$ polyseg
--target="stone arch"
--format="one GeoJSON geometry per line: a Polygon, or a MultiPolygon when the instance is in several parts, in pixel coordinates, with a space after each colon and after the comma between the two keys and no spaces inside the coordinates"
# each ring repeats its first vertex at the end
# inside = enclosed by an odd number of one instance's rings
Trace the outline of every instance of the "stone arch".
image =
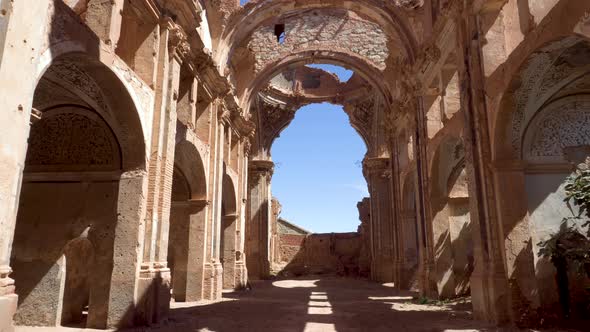
{"type": "Polygon", "coordinates": [[[577,93],[571,87],[582,83],[590,72],[590,64],[580,56],[577,64],[568,64],[569,59],[575,59],[572,53],[579,52],[588,52],[590,41],[577,35],[571,35],[548,42],[529,54],[512,76],[510,81],[499,102],[498,107],[499,112],[496,118],[494,129],[493,151],[495,160],[504,160],[519,159],[522,151],[523,135],[531,120],[542,107],[553,100],[564,96],[564,92],[577,93]]]}
{"type": "MultiPolygon", "coordinates": [[[[289,118],[285,120],[283,124],[273,132],[272,137],[268,143],[262,147],[268,151],[271,151],[275,141],[279,138],[281,134],[290,124],[293,119],[295,114],[290,114],[289,118]]],[[[370,133],[368,133],[363,129],[355,122],[351,121],[350,124],[351,126],[357,133],[362,140],[368,152],[370,151],[370,133]]],[[[306,104],[299,106],[298,110],[306,106],[313,104],[314,103],[306,104]]]]}
{"type": "Polygon", "coordinates": [[[352,69],[370,83],[379,93],[385,101],[388,109],[393,100],[386,82],[378,79],[382,74],[380,69],[358,57],[350,54],[332,50],[313,49],[290,53],[288,56],[269,63],[259,71],[255,78],[251,82],[249,89],[242,94],[241,98],[241,103],[244,109],[248,109],[254,97],[270,79],[287,67],[298,64],[306,64],[318,62],[340,66],[348,67],[352,69]]]}
{"type": "Polygon", "coordinates": [[[35,101],[33,105],[36,109],[48,109],[64,103],[72,103],[92,108],[108,125],[116,137],[121,149],[122,169],[127,171],[136,170],[144,170],[146,166],[144,132],[142,122],[139,116],[140,104],[134,101],[136,97],[132,89],[127,87],[124,79],[119,78],[119,75],[110,69],[108,64],[90,54],[76,51],[72,52],[68,51],[69,47],[63,46],[67,48],[61,52],[40,70],[36,86],[50,85],[56,82],[74,93],[78,101],[72,101],[71,97],[65,96],[60,100],[50,95],[35,92],[35,101]]]}
{"type": "MultiPolygon", "coordinates": [[[[249,109],[252,104],[256,102],[255,98],[260,90],[267,84],[268,80],[284,69],[290,66],[318,62],[343,66],[351,68],[370,84],[375,90],[375,99],[374,103],[379,103],[374,113],[370,114],[369,123],[373,123],[375,117],[382,118],[387,114],[392,111],[391,106],[393,98],[390,93],[391,89],[386,85],[387,83],[376,79],[382,75],[379,69],[351,55],[330,50],[320,51],[305,51],[292,54],[282,59],[277,60],[277,62],[268,64],[253,80],[248,90],[244,92],[241,98],[244,109],[249,109]]],[[[376,130],[382,131],[385,129],[381,126],[373,126],[372,130],[364,130],[355,122],[351,120],[351,124],[363,139],[367,146],[368,154],[373,155],[378,155],[380,150],[378,146],[382,146],[385,142],[372,140],[371,137],[382,137],[373,132],[376,130]]],[[[276,135],[287,126],[294,113],[289,113],[283,116],[287,117],[285,125],[284,124],[275,131],[276,135]]],[[[330,102],[335,103],[343,103],[339,98],[335,98],[330,102]]],[[[258,147],[264,147],[271,144],[264,144],[258,147]]],[[[381,149],[384,154],[386,149],[381,149]]]]}
{"type": "Polygon", "coordinates": [[[86,327],[104,328],[108,326],[129,325],[133,318],[134,289],[128,285],[134,285],[137,262],[136,250],[139,227],[133,220],[140,219],[144,211],[141,202],[143,195],[146,153],[142,126],[138,111],[127,87],[107,65],[91,54],[75,51],[63,45],[62,51],[42,59],[33,102],[35,120],[32,125],[20,197],[11,261],[15,270],[15,277],[20,280],[17,290],[20,301],[15,321],[24,325],[59,325],[63,317],[60,310],[68,293],[61,293],[58,283],[65,282],[64,275],[59,273],[62,252],[68,248],[67,243],[83,234],[94,245],[94,261],[90,273],[94,281],[91,286],[86,327]],[[36,229],[35,234],[43,234],[43,239],[31,239],[29,229],[33,224],[36,229]],[[39,297],[49,298],[53,301],[38,301],[39,297]]]}
{"type": "Polygon", "coordinates": [[[394,6],[384,6],[376,1],[358,1],[348,0],[335,2],[331,1],[312,0],[297,4],[291,1],[281,0],[275,0],[252,4],[248,3],[243,9],[228,19],[228,26],[224,31],[218,46],[219,50],[215,57],[221,65],[221,71],[225,70],[227,62],[234,52],[257,27],[272,22],[276,22],[278,18],[292,15],[298,12],[317,10],[327,10],[335,8],[340,8],[353,12],[360,17],[367,18],[369,22],[376,24],[382,29],[388,37],[400,41],[400,48],[406,57],[412,62],[415,56],[416,48],[416,37],[412,33],[411,24],[401,9],[394,6]]]}
{"type": "Polygon", "coordinates": [[[205,168],[202,156],[197,147],[191,142],[184,140],[176,144],[175,157],[175,164],[185,177],[187,183],[189,187],[190,199],[195,200],[204,200],[207,196],[207,181],[205,168]]]}
{"type": "Polygon", "coordinates": [[[500,110],[495,123],[493,146],[497,190],[506,194],[497,204],[503,232],[508,277],[512,286],[513,301],[525,301],[533,308],[541,307],[550,308],[557,303],[557,292],[554,286],[554,270],[551,263],[539,257],[537,244],[559,228],[562,218],[572,215],[563,202],[565,180],[577,164],[590,155],[590,136],[587,129],[590,121],[590,42],[579,35],[569,35],[547,42],[529,54],[511,80],[499,103],[500,110]]]}
{"type": "Polygon", "coordinates": [[[172,283],[172,296],[176,302],[192,301],[202,299],[203,294],[202,290],[203,284],[202,278],[203,272],[202,258],[205,252],[204,247],[206,241],[204,231],[204,219],[207,202],[207,183],[206,174],[202,157],[196,145],[189,141],[183,140],[175,144],[175,159],[173,175],[169,234],[168,243],[168,265],[171,271],[172,283]]]}

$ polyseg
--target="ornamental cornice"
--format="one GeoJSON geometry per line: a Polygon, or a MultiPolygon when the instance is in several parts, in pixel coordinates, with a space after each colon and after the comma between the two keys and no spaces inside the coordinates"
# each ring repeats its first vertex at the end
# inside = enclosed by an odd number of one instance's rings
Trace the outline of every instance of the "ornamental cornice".
{"type": "Polygon", "coordinates": [[[168,50],[171,57],[177,57],[183,61],[191,53],[191,48],[186,35],[183,28],[178,24],[173,21],[170,17],[164,17],[162,24],[169,30],[168,43],[168,50]]]}
{"type": "Polygon", "coordinates": [[[223,100],[224,108],[229,111],[227,119],[231,126],[236,129],[241,137],[249,137],[253,136],[256,128],[256,126],[254,122],[247,118],[246,118],[238,104],[237,99],[233,94],[227,94],[223,100]]]}

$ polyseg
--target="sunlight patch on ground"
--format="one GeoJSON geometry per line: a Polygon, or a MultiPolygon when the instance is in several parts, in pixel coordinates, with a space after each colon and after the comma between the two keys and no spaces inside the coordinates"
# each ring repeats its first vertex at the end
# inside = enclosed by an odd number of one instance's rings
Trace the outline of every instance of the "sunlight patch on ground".
{"type": "Polygon", "coordinates": [[[418,311],[425,312],[429,311],[432,312],[436,312],[453,311],[448,307],[444,306],[424,305],[415,304],[410,302],[407,303],[383,302],[392,305],[391,309],[398,311],[418,311]]]}
{"type": "Polygon", "coordinates": [[[371,300],[381,300],[385,301],[402,300],[411,300],[414,298],[411,296],[393,296],[389,297],[368,297],[370,301],[371,300]]]}
{"type": "Polygon", "coordinates": [[[392,282],[388,283],[385,283],[381,285],[384,287],[394,288],[395,286],[396,285],[392,282]]]}
{"type": "Polygon", "coordinates": [[[331,304],[329,302],[325,301],[309,301],[308,304],[309,306],[314,307],[331,307],[331,304]]]}
{"type": "Polygon", "coordinates": [[[310,300],[328,300],[327,295],[319,294],[313,294],[313,291],[311,296],[310,294],[310,300]]]}
{"type": "Polygon", "coordinates": [[[282,280],[280,281],[276,281],[271,284],[275,287],[284,288],[313,288],[317,287],[316,282],[320,281],[318,280],[282,280]]]}
{"type": "Polygon", "coordinates": [[[332,309],[331,307],[309,307],[308,310],[308,314],[311,315],[329,315],[333,314],[332,309]]]}
{"type": "Polygon", "coordinates": [[[335,325],[333,324],[325,323],[307,322],[304,329],[304,332],[328,332],[337,331],[335,325]]]}

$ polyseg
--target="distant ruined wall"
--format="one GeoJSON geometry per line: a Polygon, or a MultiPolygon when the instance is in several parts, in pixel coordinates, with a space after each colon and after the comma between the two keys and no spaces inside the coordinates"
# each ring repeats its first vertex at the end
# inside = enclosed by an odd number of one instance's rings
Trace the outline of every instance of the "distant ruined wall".
{"type": "Polygon", "coordinates": [[[340,233],[318,234],[300,235],[302,234],[280,234],[281,261],[285,265],[280,272],[284,275],[295,275],[297,276],[311,274],[336,274],[342,276],[359,276],[359,265],[362,243],[360,233],[340,233]]]}

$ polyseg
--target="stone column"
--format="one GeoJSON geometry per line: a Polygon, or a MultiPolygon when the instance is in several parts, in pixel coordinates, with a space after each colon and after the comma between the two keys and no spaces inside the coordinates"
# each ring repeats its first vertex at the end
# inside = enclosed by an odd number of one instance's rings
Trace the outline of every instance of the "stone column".
{"type": "MultiPolygon", "coordinates": [[[[141,299],[136,299],[136,285],[141,287],[141,280],[137,280],[137,272],[141,257],[137,251],[137,241],[141,234],[142,229],[139,224],[145,213],[145,199],[148,181],[146,172],[140,172],[131,171],[122,175],[119,184],[117,211],[118,218],[115,233],[113,260],[113,267],[108,297],[108,316],[107,325],[111,328],[126,327],[136,325],[138,317],[143,318],[142,314],[145,308],[141,307],[141,299]]],[[[89,320],[89,326],[96,326],[89,320]]],[[[148,295],[149,291],[140,294],[148,295]]]]}
{"type": "Polygon", "coordinates": [[[240,144],[239,151],[240,151],[239,164],[238,168],[240,177],[239,188],[239,213],[236,240],[236,279],[236,288],[239,289],[246,287],[248,277],[245,259],[245,238],[247,201],[246,197],[248,190],[248,159],[250,151],[250,146],[249,139],[245,138],[240,144]]]}
{"type": "Polygon", "coordinates": [[[176,122],[176,106],[180,74],[181,58],[181,52],[186,45],[176,25],[168,18],[161,26],[160,53],[157,72],[158,78],[156,88],[156,103],[152,128],[151,149],[152,153],[149,162],[149,189],[147,199],[148,204],[145,224],[143,258],[140,271],[138,290],[138,315],[135,321],[147,324],[156,322],[167,315],[170,298],[170,271],[166,264],[167,257],[172,181],[175,146],[176,122]]]}
{"type": "Polygon", "coordinates": [[[371,211],[370,198],[365,197],[363,200],[357,203],[357,208],[359,212],[359,217],[361,224],[358,229],[360,234],[362,243],[361,248],[359,260],[359,275],[363,277],[369,277],[370,273],[371,259],[371,211]]]}
{"type": "Polygon", "coordinates": [[[47,25],[49,2],[45,0],[33,1],[35,2],[15,1],[1,1],[0,8],[6,12],[0,19],[0,88],[0,162],[0,331],[12,331],[12,317],[16,311],[18,298],[15,292],[14,280],[10,278],[11,269],[10,260],[20,193],[30,125],[31,110],[36,82],[39,53],[43,48],[41,43],[45,41],[43,37],[46,32],[42,27],[47,25]]]}
{"type": "Polygon", "coordinates": [[[393,228],[394,224],[393,216],[391,176],[390,158],[366,158],[363,163],[363,170],[368,183],[371,197],[371,244],[372,248],[371,267],[371,279],[380,282],[393,282],[395,273],[394,240],[393,228]]]}
{"type": "Polygon", "coordinates": [[[270,231],[269,226],[271,210],[271,200],[270,183],[274,168],[274,162],[267,160],[254,160],[250,162],[248,176],[248,200],[246,224],[246,261],[249,279],[258,280],[268,278],[270,272],[269,233],[270,231]]]}
{"type": "Polygon", "coordinates": [[[428,140],[426,112],[423,97],[414,98],[416,106],[416,130],[414,147],[416,152],[416,181],[417,185],[416,200],[417,205],[416,210],[419,254],[418,275],[420,294],[432,298],[438,297],[434,268],[434,247],[432,231],[432,217],[430,207],[430,184],[428,163],[427,144],[428,140]]]}
{"type": "Polygon", "coordinates": [[[190,200],[185,202],[174,202],[172,208],[175,212],[171,214],[175,219],[172,224],[179,226],[174,228],[175,238],[181,240],[173,244],[176,246],[181,246],[181,257],[175,257],[175,272],[173,276],[174,293],[176,301],[198,301],[203,299],[203,290],[204,264],[206,260],[206,221],[208,206],[207,200],[190,200]],[[177,234],[181,232],[185,234],[177,234]]]}
{"type": "Polygon", "coordinates": [[[498,210],[498,217],[505,241],[503,249],[506,256],[506,275],[509,287],[510,301],[510,310],[514,319],[518,320],[518,313],[525,312],[534,312],[540,305],[540,294],[536,276],[534,258],[532,232],[528,216],[527,196],[525,182],[525,163],[520,160],[496,162],[493,167],[498,210]]]}
{"type": "Polygon", "coordinates": [[[221,266],[217,260],[218,254],[218,242],[217,242],[218,220],[219,216],[217,211],[220,207],[221,203],[219,173],[223,171],[222,167],[223,159],[223,126],[221,122],[221,110],[219,106],[219,100],[215,99],[210,106],[212,122],[211,127],[211,132],[212,140],[210,143],[210,151],[208,179],[208,196],[211,202],[209,209],[210,212],[206,220],[207,225],[206,242],[206,259],[204,267],[204,278],[203,287],[204,299],[211,300],[216,300],[222,293],[217,281],[221,276],[221,266]]]}
{"type": "Polygon", "coordinates": [[[236,285],[236,239],[237,215],[228,215],[222,217],[223,228],[222,226],[224,244],[223,245],[223,258],[222,262],[223,268],[223,289],[235,289],[236,285]]]}
{"type": "Polygon", "coordinates": [[[206,221],[209,210],[208,202],[204,201],[189,201],[190,213],[191,211],[188,240],[189,238],[188,252],[187,273],[186,296],[186,301],[197,301],[203,299],[203,294],[204,264],[207,256],[206,243],[207,225],[206,221]]]}
{"type": "Polygon", "coordinates": [[[491,164],[492,157],[487,104],[484,92],[484,77],[481,56],[481,48],[483,44],[479,30],[477,14],[461,20],[458,25],[458,33],[459,49],[463,51],[458,54],[458,63],[463,64],[459,69],[461,93],[461,103],[465,120],[465,137],[466,169],[469,180],[470,216],[472,222],[475,267],[470,282],[475,318],[498,323],[508,322],[512,319],[508,309],[510,297],[503,258],[504,256],[503,240],[497,214],[496,192],[491,164]]]}
{"type": "Polygon", "coordinates": [[[212,235],[212,245],[211,249],[212,257],[211,263],[212,271],[212,289],[213,299],[219,299],[222,297],[223,283],[223,266],[221,260],[221,245],[222,237],[221,237],[223,217],[222,209],[223,199],[224,156],[225,156],[224,150],[226,147],[226,129],[229,125],[227,121],[227,114],[221,101],[217,101],[217,114],[218,124],[216,134],[216,161],[213,166],[215,169],[214,179],[215,187],[214,192],[215,194],[212,225],[213,234],[212,235]]]}

